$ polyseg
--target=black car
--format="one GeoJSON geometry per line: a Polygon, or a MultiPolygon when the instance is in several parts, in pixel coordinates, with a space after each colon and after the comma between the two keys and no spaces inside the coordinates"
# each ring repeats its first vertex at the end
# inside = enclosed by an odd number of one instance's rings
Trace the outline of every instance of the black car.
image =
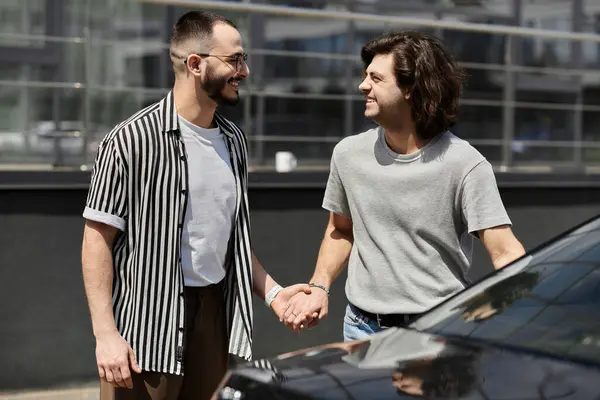
{"type": "Polygon", "coordinates": [[[214,398],[223,400],[322,399],[402,399],[407,398],[493,400],[563,399],[576,400],[600,400],[600,216],[579,226],[532,251],[510,265],[489,275],[426,313],[407,329],[391,328],[372,336],[369,340],[332,344],[285,354],[273,359],[257,361],[238,366],[229,372],[214,398]]]}

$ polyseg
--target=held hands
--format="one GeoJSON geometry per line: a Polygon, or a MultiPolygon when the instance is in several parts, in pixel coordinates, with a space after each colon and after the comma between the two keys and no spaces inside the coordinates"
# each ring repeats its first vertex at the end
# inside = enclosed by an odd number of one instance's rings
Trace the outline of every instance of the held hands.
{"type": "Polygon", "coordinates": [[[313,290],[309,293],[298,293],[289,300],[282,317],[280,317],[280,321],[296,332],[300,332],[304,328],[309,328],[314,326],[320,322],[328,313],[328,293],[321,288],[308,287],[313,290]]]}
{"type": "Polygon", "coordinates": [[[133,388],[133,384],[131,376],[131,370],[135,373],[141,373],[142,371],[135,359],[134,353],[132,349],[125,339],[115,330],[97,335],[96,342],[96,356],[99,375],[102,380],[111,384],[115,387],[128,388],[133,388]]]}
{"type": "Polygon", "coordinates": [[[271,307],[277,316],[281,321],[290,301],[295,295],[302,294],[310,294],[312,290],[308,284],[295,284],[282,289],[276,296],[272,302],[271,307]]]}

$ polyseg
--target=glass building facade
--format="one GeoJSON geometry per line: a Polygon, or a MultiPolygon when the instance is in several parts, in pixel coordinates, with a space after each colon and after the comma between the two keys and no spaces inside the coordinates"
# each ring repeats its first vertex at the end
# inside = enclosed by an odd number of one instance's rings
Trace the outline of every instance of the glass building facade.
{"type": "Polygon", "coordinates": [[[327,169],[333,146],[343,137],[366,130],[373,124],[363,117],[364,100],[358,89],[363,67],[358,53],[366,41],[382,33],[400,29],[417,29],[438,35],[447,42],[468,74],[460,121],[451,131],[475,145],[497,168],[550,170],[560,167],[600,168],[600,34],[600,2],[589,0],[265,0],[221,2],[186,2],[186,7],[165,1],[107,0],[1,0],[0,5],[0,167],[21,168],[41,168],[49,166],[88,167],[92,164],[98,141],[117,123],[165,95],[174,81],[168,53],[168,42],[172,25],[181,14],[193,8],[213,9],[236,22],[245,40],[251,73],[242,90],[242,100],[236,108],[223,108],[223,113],[244,127],[250,143],[251,168],[273,169],[275,152],[289,150],[297,156],[299,169],[327,169]],[[462,23],[487,25],[489,29],[454,29],[462,23]],[[262,6],[261,12],[233,9],[240,4],[245,7],[262,6]],[[563,36],[572,32],[586,34],[575,40],[563,36]],[[297,13],[298,7],[325,14],[297,13]],[[506,32],[516,26],[534,31],[506,32]]]}

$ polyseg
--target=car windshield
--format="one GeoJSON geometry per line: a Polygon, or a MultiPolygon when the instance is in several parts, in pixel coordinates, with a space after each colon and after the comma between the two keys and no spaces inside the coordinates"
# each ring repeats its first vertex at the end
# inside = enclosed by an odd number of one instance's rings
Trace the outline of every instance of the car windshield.
{"type": "Polygon", "coordinates": [[[535,250],[521,259],[477,283],[434,309],[415,322],[412,327],[419,330],[448,337],[458,337],[540,352],[563,358],[568,358],[600,363],[600,219],[595,219],[552,242],[535,250]]]}

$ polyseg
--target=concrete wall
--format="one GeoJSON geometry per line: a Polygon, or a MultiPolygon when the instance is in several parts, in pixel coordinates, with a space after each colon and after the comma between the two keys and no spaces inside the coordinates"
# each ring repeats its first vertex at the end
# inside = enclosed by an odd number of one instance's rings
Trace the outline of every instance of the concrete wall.
{"type": "MultiPolygon", "coordinates": [[[[64,185],[25,187],[0,185],[0,321],[0,390],[66,385],[95,378],[94,344],[81,277],[80,251],[83,222],[80,216],[86,193],[85,185],[64,185]]],[[[323,190],[321,186],[271,187],[256,184],[250,191],[254,246],[257,254],[268,271],[283,285],[305,281],[310,278],[328,215],[320,207],[323,190]]],[[[501,193],[514,224],[514,230],[527,248],[537,245],[575,224],[600,213],[600,187],[547,188],[521,185],[501,187],[501,193]]],[[[333,286],[329,318],[316,328],[299,335],[287,330],[261,302],[255,301],[255,328],[254,349],[257,357],[269,356],[315,344],[340,340],[345,299],[343,285],[345,278],[344,273],[333,286]]],[[[471,276],[477,278],[491,271],[491,265],[482,246],[477,245],[471,276]]]]}

